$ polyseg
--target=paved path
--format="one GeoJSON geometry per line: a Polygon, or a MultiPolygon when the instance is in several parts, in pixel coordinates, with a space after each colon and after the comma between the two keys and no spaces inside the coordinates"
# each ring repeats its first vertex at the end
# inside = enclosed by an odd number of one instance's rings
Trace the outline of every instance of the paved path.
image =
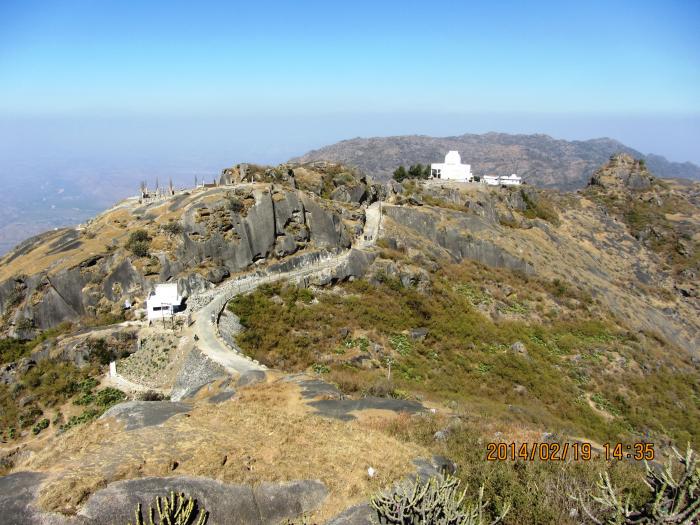
{"type": "MultiPolygon", "coordinates": [[[[241,374],[251,370],[265,370],[264,366],[246,356],[227,345],[220,336],[218,328],[218,318],[227,303],[237,295],[255,290],[260,285],[282,280],[299,281],[305,278],[321,275],[325,272],[331,272],[347,260],[350,250],[337,255],[328,255],[309,265],[292,271],[273,274],[249,274],[240,278],[230,280],[215,288],[189,298],[187,306],[193,309],[192,318],[194,322],[187,330],[198,337],[197,347],[211,359],[225,367],[229,372],[241,374]]],[[[379,234],[381,218],[381,202],[375,202],[366,209],[363,233],[355,242],[352,248],[365,249],[375,244],[379,234]]]]}

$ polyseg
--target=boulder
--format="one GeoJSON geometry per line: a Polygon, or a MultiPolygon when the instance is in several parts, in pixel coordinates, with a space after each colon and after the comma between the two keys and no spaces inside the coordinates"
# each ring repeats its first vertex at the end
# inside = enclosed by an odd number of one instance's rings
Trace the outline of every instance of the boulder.
{"type": "Polygon", "coordinates": [[[222,282],[222,281],[230,276],[230,273],[227,267],[220,266],[212,269],[207,272],[206,279],[214,284],[218,284],[222,282]]]}
{"type": "Polygon", "coordinates": [[[418,328],[414,328],[408,331],[410,336],[413,340],[422,341],[426,338],[429,332],[428,328],[422,327],[418,328]]]}
{"type": "Polygon", "coordinates": [[[510,348],[512,352],[522,355],[527,356],[528,354],[527,348],[525,346],[522,342],[518,341],[516,341],[516,342],[512,344],[510,348]]]}

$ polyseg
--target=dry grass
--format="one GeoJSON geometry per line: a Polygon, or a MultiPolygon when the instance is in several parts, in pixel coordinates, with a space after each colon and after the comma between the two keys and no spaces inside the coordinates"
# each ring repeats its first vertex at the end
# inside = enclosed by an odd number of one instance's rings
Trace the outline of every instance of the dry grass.
{"type": "Polygon", "coordinates": [[[92,492],[113,481],[143,476],[191,475],[204,476],[231,483],[251,483],[305,479],[320,479],[328,486],[330,494],[323,507],[314,518],[322,520],[363,499],[381,487],[413,471],[412,459],[426,456],[426,450],[414,444],[399,442],[382,431],[369,428],[362,422],[345,423],[315,416],[301,400],[298,387],[292,383],[278,382],[243,389],[237,399],[220,405],[198,404],[189,415],[174,416],[160,427],[151,427],[125,432],[121,424],[112,419],[93,422],[89,428],[71,432],[62,438],[56,438],[20,467],[55,473],[43,488],[40,497],[42,508],[73,514],[92,492]],[[365,472],[370,465],[379,471],[371,481],[365,472]],[[172,471],[173,460],[178,462],[177,470],[172,471]]]}

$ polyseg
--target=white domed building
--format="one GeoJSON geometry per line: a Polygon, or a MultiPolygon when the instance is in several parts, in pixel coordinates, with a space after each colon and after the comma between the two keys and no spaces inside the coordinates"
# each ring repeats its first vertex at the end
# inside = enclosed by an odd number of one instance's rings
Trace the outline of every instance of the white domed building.
{"type": "Polygon", "coordinates": [[[446,154],[444,163],[435,163],[431,164],[431,177],[437,179],[450,180],[460,182],[473,182],[473,177],[470,164],[461,164],[461,157],[458,151],[450,151],[446,154]]]}

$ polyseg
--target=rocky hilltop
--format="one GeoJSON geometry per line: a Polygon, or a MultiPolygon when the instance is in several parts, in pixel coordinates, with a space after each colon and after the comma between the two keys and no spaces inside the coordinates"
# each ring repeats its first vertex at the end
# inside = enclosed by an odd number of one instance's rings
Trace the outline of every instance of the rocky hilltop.
{"type": "MultiPolygon", "coordinates": [[[[643,161],[624,154],[611,157],[593,171],[587,187],[570,193],[532,187],[503,187],[414,179],[377,185],[355,169],[327,161],[269,167],[240,164],[223,170],[218,184],[160,196],[143,195],[125,201],[78,228],[49,232],[21,244],[0,261],[0,470],[0,504],[5,524],[123,524],[171,492],[185,492],[209,513],[208,524],[324,523],[330,525],[368,525],[378,518],[369,498],[402,482],[454,475],[468,487],[468,504],[478,506],[490,522],[510,509],[504,523],[579,523],[584,509],[570,496],[594,494],[599,475],[608,471],[624,493],[646,495],[639,461],[604,461],[604,443],[652,443],[659,460],[672,454],[671,445],[700,447],[700,301],[696,282],[700,267],[700,183],[660,179],[643,161]],[[573,443],[590,445],[590,461],[568,456],[560,461],[485,461],[489,443],[546,444],[549,451],[573,443]],[[159,282],[176,282],[186,297],[186,310],[167,323],[143,320],[143,298],[159,282]]],[[[592,508],[598,520],[605,520],[604,508],[592,508]]]]}
{"type": "Polygon", "coordinates": [[[472,164],[472,170],[476,175],[493,174],[506,176],[517,172],[527,183],[538,186],[562,189],[574,189],[586,186],[593,172],[613,154],[624,153],[645,160],[654,173],[663,178],[685,178],[693,180],[700,180],[700,168],[694,164],[670,162],[658,155],[644,155],[613,139],[596,139],[584,141],[572,141],[558,140],[546,135],[514,135],[499,133],[488,133],[483,135],[469,134],[451,137],[406,136],[359,138],[343,141],[307,153],[293,160],[300,162],[306,162],[323,159],[358,167],[379,180],[388,180],[398,166],[419,163],[441,162],[448,150],[460,151],[463,162],[472,164]]]}
{"type": "MultiPolygon", "coordinates": [[[[140,306],[156,282],[177,282],[182,293],[187,296],[214,286],[226,278],[253,267],[260,268],[295,254],[346,249],[361,230],[365,219],[359,205],[377,197],[376,192],[362,176],[334,165],[319,167],[297,167],[298,179],[288,166],[277,170],[249,168],[246,183],[183,191],[166,198],[130,198],[78,228],[64,228],[37,236],[22,243],[0,260],[0,312],[4,332],[26,338],[66,321],[121,314],[124,301],[140,306]]],[[[221,174],[225,178],[238,169],[234,168],[221,174]]]]}

